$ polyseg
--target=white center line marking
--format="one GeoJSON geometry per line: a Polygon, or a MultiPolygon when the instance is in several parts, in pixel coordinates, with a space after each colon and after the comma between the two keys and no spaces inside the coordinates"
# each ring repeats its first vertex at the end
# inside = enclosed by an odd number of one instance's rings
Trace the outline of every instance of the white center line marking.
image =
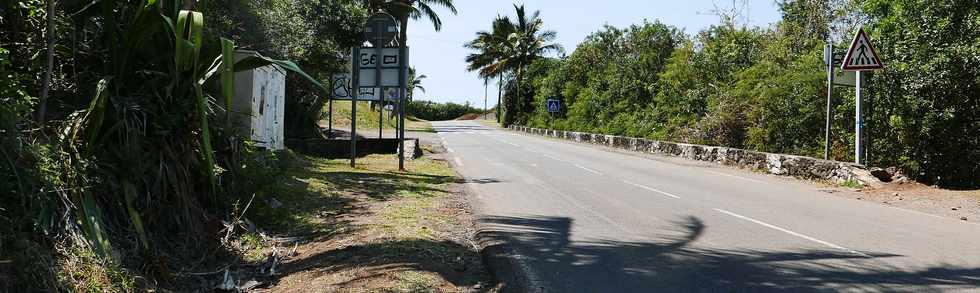
{"type": "Polygon", "coordinates": [[[604,174],[600,172],[577,164],[573,165],[576,167],[592,173],[599,175],[603,175],[604,174]]]}
{"type": "Polygon", "coordinates": [[[543,154],[543,156],[544,156],[551,159],[555,160],[562,161],[562,160],[556,157],[552,156],[548,154],[543,154]]]}
{"type": "Polygon", "coordinates": [[[625,183],[644,189],[658,193],[671,198],[680,199],[680,197],[676,195],[663,191],[653,188],[639,184],[631,182],[626,180],[621,180],[625,183]]]}
{"type": "Polygon", "coordinates": [[[770,224],[754,219],[721,209],[715,208],[714,210],[734,217],[755,223],[765,227],[773,229],[820,244],[836,249],[844,251],[861,256],[870,258],[870,256],[866,254],[853,250],[828,242],[821,240],[802,234],[795,232],[770,224]]]}
{"type": "Polygon", "coordinates": [[[457,166],[462,167],[463,165],[463,164],[459,157],[454,157],[454,162],[455,162],[457,166]]]}
{"type": "Polygon", "coordinates": [[[733,175],[715,171],[705,170],[705,172],[711,173],[713,174],[725,176],[734,178],[748,181],[757,183],[766,184],[766,182],[749,178],[733,175]]]}

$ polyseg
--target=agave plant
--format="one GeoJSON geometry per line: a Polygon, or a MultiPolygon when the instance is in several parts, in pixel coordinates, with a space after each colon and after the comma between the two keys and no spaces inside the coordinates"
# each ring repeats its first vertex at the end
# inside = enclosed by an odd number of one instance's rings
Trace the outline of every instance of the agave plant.
{"type": "Polygon", "coordinates": [[[124,1],[94,0],[73,14],[77,22],[99,24],[86,27],[91,34],[102,37],[105,51],[104,68],[87,108],[73,115],[64,133],[65,149],[73,165],[90,167],[78,174],[63,174],[71,187],[69,197],[75,206],[85,235],[98,253],[107,256],[109,251],[105,223],[130,223],[143,248],[149,248],[149,230],[165,232],[202,228],[207,209],[227,205],[221,200],[222,183],[232,179],[222,175],[222,170],[233,169],[233,164],[217,165],[216,154],[236,150],[231,114],[235,72],[273,64],[307,78],[323,91],[327,90],[292,62],[267,58],[255,53],[236,60],[236,55],[242,55],[231,40],[204,34],[204,13],[182,7],[184,1],[171,1],[169,6],[160,0],[124,1]]]}

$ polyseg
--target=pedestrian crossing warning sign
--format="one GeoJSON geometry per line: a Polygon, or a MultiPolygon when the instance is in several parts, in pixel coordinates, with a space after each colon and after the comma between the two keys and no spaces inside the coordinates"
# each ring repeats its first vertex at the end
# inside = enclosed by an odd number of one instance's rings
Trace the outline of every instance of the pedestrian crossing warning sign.
{"type": "Polygon", "coordinates": [[[873,45],[865,32],[861,29],[860,29],[854,39],[843,60],[841,69],[845,71],[861,71],[882,69],[883,65],[880,58],[879,58],[873,45]]]}

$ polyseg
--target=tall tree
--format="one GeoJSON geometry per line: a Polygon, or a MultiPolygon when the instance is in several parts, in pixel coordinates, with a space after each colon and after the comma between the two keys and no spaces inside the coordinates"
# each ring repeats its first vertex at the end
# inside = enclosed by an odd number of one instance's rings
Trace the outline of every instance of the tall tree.
{"type": "Polygon", "coordinates": [[[562,46],[554,42],[557,36],[556,32],[544,29],[544,24],[540,17],[539,11],[528,14],[524,6],[514,4],[516,16],[513,22],[508,17],[498,17],[493,24],[493,32],[479,32],[474,40],[465,45],[470,48],[478,51],[467,57],[468,69],[472,71],[479,70],[481,77],[499,76],[510,71],[514,77],[512,86],[516,98],[505,101],[505,118],[503,122],[506,126],[513,123],[518,116],[525,112],[530,98],[522,94],[522,82],[523,74],[529,65],[549,52],[563,52],[562,46]]]}
{"type": "Polygon", "coordinates": [[[419,74],[414,67],[410,67],[408,76],[407,85],[407,94],[406,98],[408,102],[413,101],[414,91],[416,88],[424,92],[427,90],[422,86],[422,80],[428,77],[424,74],[419,74]]]}
{"type": "Polygon", "coordinates": [[[511,69],[512,59],[509,59],[512,47],[509,42],[509,36],[514,32],[515,27],[511,21],[506,17],[499,16],[493,21],[491,31],[483,31],[477,32],[476,38],[464,45],[465,47],[477,51],[465,57],[468,64],[467,70],[472,71],[478,71],[479,76],[486,80],[493,78],[498,78],[497,122],[500,122],[502,108],[501,99],[504,74],[511,69]]]}

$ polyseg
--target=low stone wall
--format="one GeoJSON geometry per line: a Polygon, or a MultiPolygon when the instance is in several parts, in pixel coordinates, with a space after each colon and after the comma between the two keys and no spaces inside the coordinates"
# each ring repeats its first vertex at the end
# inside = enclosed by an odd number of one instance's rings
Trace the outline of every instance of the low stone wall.
{"type": "Polygon", "coordinates": [[[764,171],[773,174],[799,177],[809,179],[825,179],[837,183],[841,183],[852,180],[865,185],[876,185],[881,182],[869,172],[864,166],[851,163],[825,160],[801,156],[768,153],[732,148],[660,141],[628,137],[577,132],[533,128],[521,126],[510,126],[511,130],[562,139],[605,146],[625,150],[678,157],[764,171]]]}

